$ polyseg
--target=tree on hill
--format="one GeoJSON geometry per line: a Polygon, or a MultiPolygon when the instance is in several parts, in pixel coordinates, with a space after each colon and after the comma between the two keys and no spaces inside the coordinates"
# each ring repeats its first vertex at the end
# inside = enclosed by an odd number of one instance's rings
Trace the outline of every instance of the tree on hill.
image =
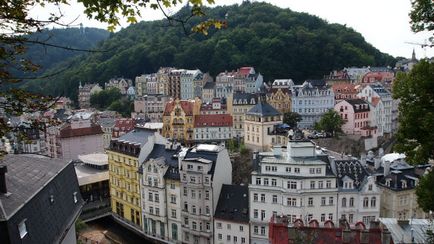
{"type": "Polygon", "coordinates": [[[91,95],[90,102],[91,106],[94,107],[98,109],[107,109],[112,103],[121,99],[122,95],[119,89],[117,88],[112,87],[91,95]]]}
{"type": "Polygon", "coordinates": [[[297,127],[298,121],[299,123],[302,119],[301,115],[295,112],[287,112],[286,114],[285,112],[283,119],[283,123],[289,124],[288,125],[292,128],[297,127]]]}
{"type": "Polygon", "coordinates": [[[420,208],[425,212],[434,211],[434,192],[432,188],[434,185],[434,174],[433,170],[429,170],[431,171],[427,174],[426,174],[421,177],[417,187],[416,188],[417,202],[420,208]]]}
{"type": "Polygon", "coordinates": [[[344,122],[340,115],[339,115],[335,110],[331,109],[329,111],[325,113],[317,123],[316,122],[314,126],[316,130],[324,131],[332,134],[332,136],[335,136],[337,132],[341,132],[342,130],[341,128],[344,122]]]}
{"type": "Polygon", "coordinates": [[[406,153],[406,159],[410,162],[416,164],[422,164],[427,163],[429,159],[434,159],[434,132],[433,128],[434,116],[434,64],[422,59],[409,73],[398,73],[393,86],[393,97],[400,100],[399,108],[399,126],[397,134],[397,142],[394,148],[396,151],[406,153]]]}

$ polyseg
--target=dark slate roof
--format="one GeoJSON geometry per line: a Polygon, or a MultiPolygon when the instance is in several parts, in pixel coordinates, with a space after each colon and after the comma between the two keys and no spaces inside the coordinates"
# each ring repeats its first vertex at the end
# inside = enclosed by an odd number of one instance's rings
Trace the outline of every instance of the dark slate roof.
{"type": "Polygon", "coordinates": [[[28,202],[53,179],[70,163],[63,160],[49,158],[44,156],[28,154],[23,154],[21,155],[6,155],[0,163],[0,165],[6,165],[7,167],[6,180],[7,190],[10,195],[0,194],[0,221],[9,219],[12,216],[28,202]]]}
{"type": "Polygon", "coordinates": [[[432,166],[428,164],[426,165],[421,165],[416,168],[414,167],[409,168],[400,170],[395,169],[391,167],[390,172],[387,176],[381,175],[377,178],[378,184],[391,190],[395,191],[399,191],[413,189],[416,187],[416,180],[421,177],[421,176],[425,170],[432,166]],[[407,187],[403,188],[403,181],[406,181],[407,187]],[[387,186],[386,181],[390,180],[390,184],[391,185],[387,186]]]}
{"type": "Polygon", "coordinates": [[[203,88],[204,89],[214,89],[215,87],[215,82],[206,82],[203,88]]]}
{"type": "Polygon", "coordinates": [[[233,94],[233,98],[232,103],[236,105],[239,104],[244,104],[244,102],[249,105],[253,105],[257,103],[258,101],[258,95],[256,94],[240,92],[236,92],[233,94]]]}
{"type": "Polygon", "coordinates": [[[101,118],[98,122],[98,124],[102,126],[103,127],[114,127],[115,123],[115,119],[113,118],[101,118]]]}
{"type": "Polygon", "coordinates": [[[247,224],[249,223],[249,209],[248,190],[248,186],[232,185],[226,185],[224,184],[221,190],[219,199],[215,213],[214,217],[218,219],[229,221],[239,222],[247,224]]]}
{"type": "Polygon", "coordinates": [[[155,144],[152,151],[151,152],[148,157],[145,161],[147,161],[150,159],[154,159],[158,158],[163,157],[165,162],[169,167],[164,176],[166,178],[178,180],[180,179],[178,163],[178,158],[177,156],[180,150],[180,147],[174,150],[164,148],[167,146],[160,144],[155,144]]]}
{"type": "Polygon", "coordinates": [[[134,144],[140,144],[140,146],[142,146],[147,143],[149,137],[153,135],[154,135],[155,131],[147,129],[141,128],[135,128],[135,129],[125,134],[118,138],[113,139],[111,140],[123,141],[134,144]]]}
{"type": "Polygon", "coordinates": [[[362,184],[369,175],[367,171],[359,161],[355,160],[336,160],[335,162],[336,166],[336,170],[338,179],[338,185],[339,187],[343,187],[343,178],[346,176],[352,179],[355,187],[359,190],[361,188],[362,184]]]}
{"type": "Polygon", "coordinates": [[[379,83],[374,83],[369,85],[374,91],[380,95],[389,95],[391,94],[384,86],[379,83]]]}
{"type": "Polygon", "coordinates": [[[278,111],[272,106],[266,102],[264,101],[262,101],[258,103],[247,112],[247,115],[266,116],[274,116],[281,115],[279,111],[278,111]]]}
{"type": "Polygon", "coordinates": [[[352,105],[354,112],[358,113],[359,112],[366,112],[370,111],[369,105],[367,101],[360,99],[349,99],[344,101],[348,102],[351,106],[352,105]],[[360,106],[355,106],[358,105],[360,106]]]}
{"type": "Polygon", "coordinates": [[[326,84],[325,80],[321,79],[319,80],[305,80],[308,82],[313,86],[316,87],[322,87],[326,85],[326,84]]]}
{"type": "Polygon", "coordinates": [[[184,160],[192,160],[202,158],[202,159],[206,159],[212,161],[212,165],[210,171],[207,173],[209,174],[213,177],[211,177],[213,180],[214,173],[218,155],[219,152],[211,151],[200,151],[192,150],[196,148],[189,148],[184,158],[184,160]]]}

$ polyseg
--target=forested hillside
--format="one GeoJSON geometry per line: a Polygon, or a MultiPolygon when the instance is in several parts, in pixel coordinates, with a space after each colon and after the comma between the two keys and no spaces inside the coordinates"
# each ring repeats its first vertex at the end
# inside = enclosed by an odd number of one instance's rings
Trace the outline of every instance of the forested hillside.
{"type": "MultiPolygon", "coordinates": [[[[198,68],[205,72],[209,71],[213,75],[225,70],[231,70],[241,66],[252,66],[264,75],[266,81],[278,78],[291,78],[297,82],[312,78],[320,78],[334,69],[352,66],[371,66],[394,65],[395,59],[389,55],[382,53],[364,40],[363,36],[351,29],[338,24],[329,24],[320,18],[303,13],[294,12],[288,9],[282,9],[266,3],[255,2],[207,9],[207,17],[221,19],[227,17],[228,27],[222,30],[210,32],[207,36],[200,34],[186,35],[181,27],[168,27],[165,21],[142,22],[128,27],[114,34],[96,47],[107,52],[91,53],[76,57],[48,71],[54,74],[61,69],[68,68],[53,78],[33,81],[27,84],[28,89],[42,91],[55,95],[62,94],[75,98],[79,83],[96,82],[102,84],[112,77],[122,77],[134,79],[139,74],[156,72],[160,66],[172,66],[191,69],[198,68]]],[[[182,15],[189,12],[186,6],[177,15],[182,15]]],[[[192,24],[197,23],[201,19],[193,19],[192,24]]]]}

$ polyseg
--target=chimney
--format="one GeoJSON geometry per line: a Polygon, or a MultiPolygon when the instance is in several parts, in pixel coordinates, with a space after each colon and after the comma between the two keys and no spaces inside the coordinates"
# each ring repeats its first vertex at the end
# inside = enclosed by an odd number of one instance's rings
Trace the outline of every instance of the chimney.
{"type": "Polygon", "coordinates": [[[366,155],[363,151],[361,154],[360,161],[362,166],[365,167],[366,167],[366,155]]]}
{"type": "Polygon", "coordinates": [[[7,166],[5,165],[0,165],[0,194],[5,194],[7,193],[6,178],[7,166]]]}
{"type": "Polygon", "coordinates": [[[336,175],[337,173],[335,161],[335,157],[331,156],[329,156],[330,165],[333,173],[336,175]]]}
{"type": "Polygon", "coordinates": [[[390,163],[391,165],[390,161],[385,161],[384,164],[384,176],[385,176],[389,175],[390,171],[390,163]]]}

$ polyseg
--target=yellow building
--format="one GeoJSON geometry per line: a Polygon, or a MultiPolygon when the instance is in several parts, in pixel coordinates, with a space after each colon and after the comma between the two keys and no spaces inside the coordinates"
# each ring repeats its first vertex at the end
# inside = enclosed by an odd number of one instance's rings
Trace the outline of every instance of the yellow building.
{"type": "Polygon", "coordinates": [[[287,88],[271,88],[267,95],[267,102],[281,113],[283,114],[289,112],[291,112],[291,91],[287,88]]]}
{"type": "Polygon", "coordinates": [[[111,140],[110,146],[107,152],[108,156],[111,200],[112,212],[114,217],[131,226],[142,231],[142,217],[140,187],[140,180],[138,171],[141,163],[146,159],[152,149],[156,139],[155,132],[151,130],[137,128],[132,131],[117,138],[111,140]]]}
{"type": "Polygon", "coordinates": [[[189,144],[193,141],[194,116],[200,114],[201,103],[200,99],[192,100],[181,100],[177,99],[167,103],[163,115],[163,136],[171,139],[176,140],[185,144],[189,144]]]}

